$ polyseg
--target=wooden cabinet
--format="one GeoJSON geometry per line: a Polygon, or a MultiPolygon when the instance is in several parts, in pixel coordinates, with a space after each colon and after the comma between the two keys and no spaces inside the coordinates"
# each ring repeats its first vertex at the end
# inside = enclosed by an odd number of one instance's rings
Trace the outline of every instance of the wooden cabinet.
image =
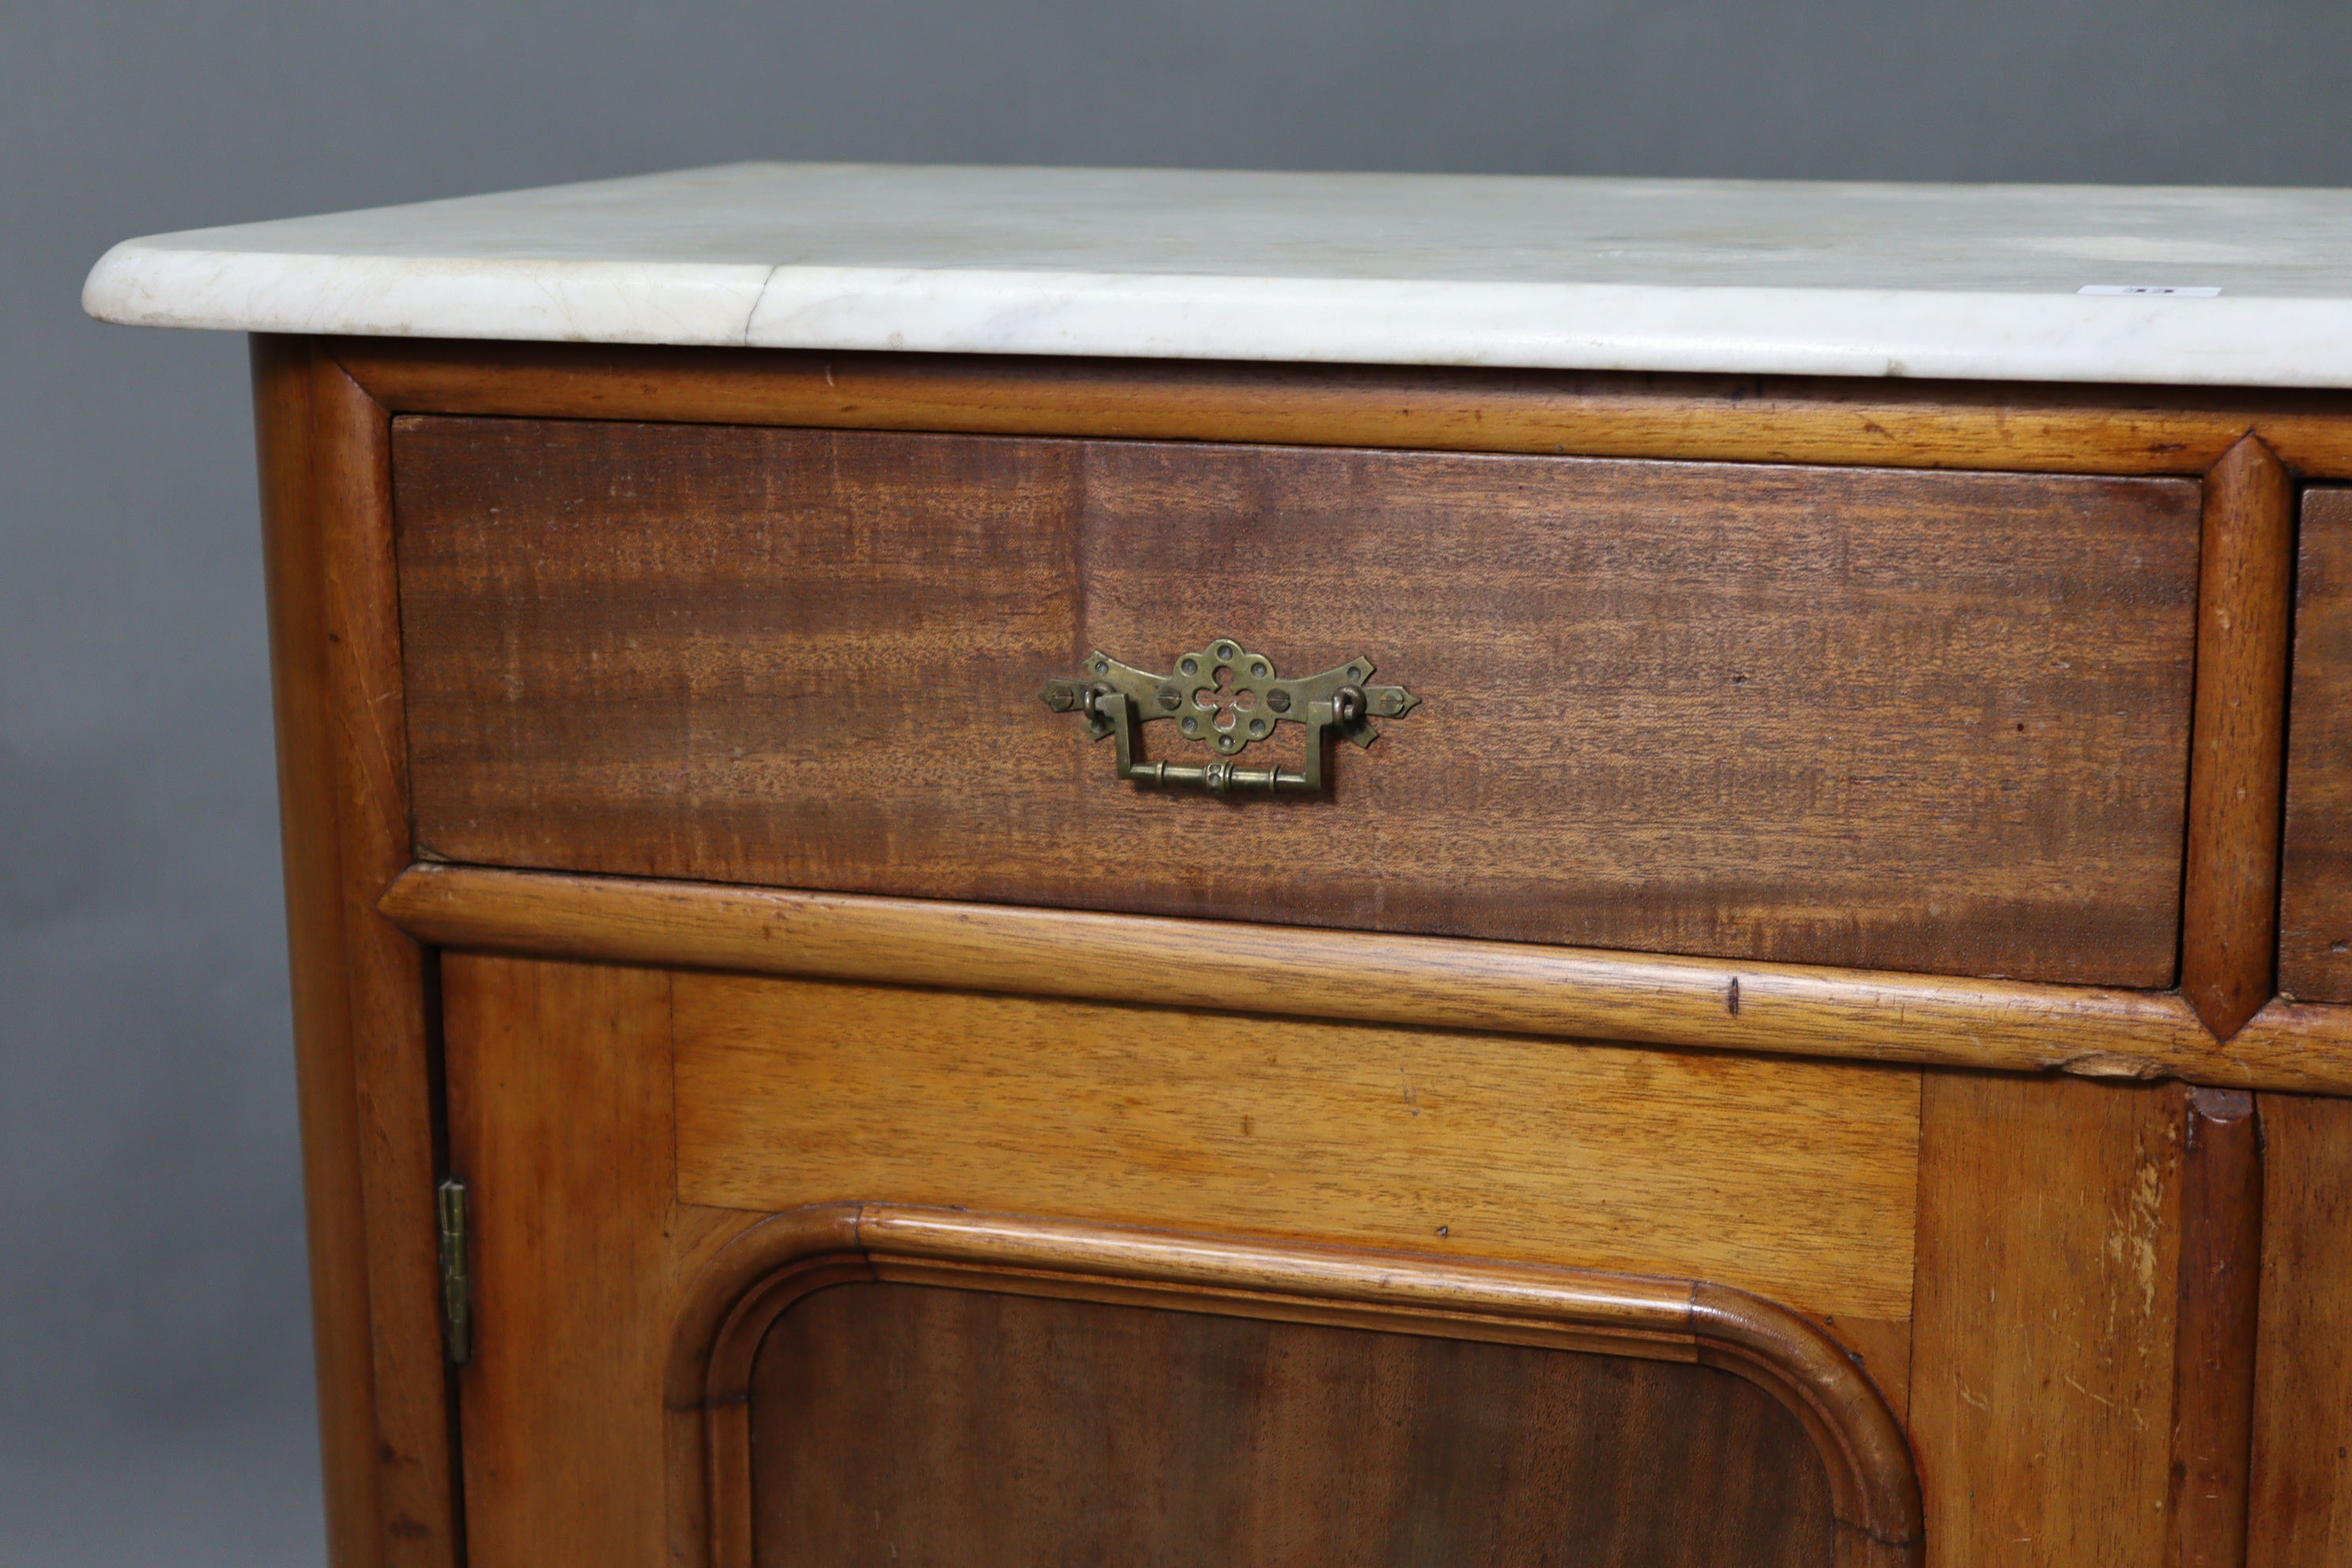
{"type": "Polygon", "coordinates": [[[2352,1024],[2336,973],[2335,491],[2352,473],[2352,406],[2334,394],[2123,394],[2059,388],[262,339],[256,340],[331,1494],[341,1561],[389,1564],[939,1563],[2324,1563],[2341,1560],[2352,1500],[2345,1182],[2352,1024]],[[1261,798],[1122,783],[1076,714],[1039,700],[1097,651],[1150,669],[1224,637],[1296,677],[1365,660],[1421,700],[1365,749],[1336,745],[1325,795],[1261,798]]]}

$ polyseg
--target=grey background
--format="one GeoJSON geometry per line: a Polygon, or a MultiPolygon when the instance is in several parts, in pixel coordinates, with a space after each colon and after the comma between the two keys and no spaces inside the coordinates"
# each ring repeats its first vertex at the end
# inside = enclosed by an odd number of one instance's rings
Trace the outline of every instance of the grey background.
{"type": "Polygon", "coordinates": [[[1948,4],[1460,0],[1449,5],[1297,0],[826,4],[389,3],[364,9],[279,0],[7,5],[0,17],[0,1563],[254,1564],[320,1560],[299,1199],[244,344],[232,337],[104,328],[79,315],[79,279],[109,243],[143,233],[751,157],[1540,173],[2352,184],[2352,14],[2340,0],[1948,4]]]}

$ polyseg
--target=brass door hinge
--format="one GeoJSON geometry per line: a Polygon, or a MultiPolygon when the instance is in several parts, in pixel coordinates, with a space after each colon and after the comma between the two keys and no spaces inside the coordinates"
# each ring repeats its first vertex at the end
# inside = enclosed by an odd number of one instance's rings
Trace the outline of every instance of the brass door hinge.
{"type": "Polygon", "coordinates": [[[461,1366],[470,1362],[472,1350],[472,1285],[468,1265],[467,1193],[464,1181],[454,1177],[443,1179],[437,1188],[440,1273],[446,1359],[461,1366]]]}

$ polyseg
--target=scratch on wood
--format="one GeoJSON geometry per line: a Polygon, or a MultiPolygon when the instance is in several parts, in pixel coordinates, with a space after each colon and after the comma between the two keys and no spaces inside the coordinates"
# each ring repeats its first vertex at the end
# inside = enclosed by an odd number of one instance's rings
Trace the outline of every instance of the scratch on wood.
{"type": "Polygon", "coordinates": [[[2063,1058],[2053,1064],[2058,1070],[2071,1075],[2093,1078],[2151,1080],[2165,1076],[2168,1068],[2162,1062],[2127,1054],[2102,1051],[2089,1051],[2063,1058]]]}

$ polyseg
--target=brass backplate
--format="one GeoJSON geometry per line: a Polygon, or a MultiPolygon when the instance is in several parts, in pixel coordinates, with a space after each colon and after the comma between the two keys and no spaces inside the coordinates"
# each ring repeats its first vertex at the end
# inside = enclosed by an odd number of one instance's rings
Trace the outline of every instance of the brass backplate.
{"type": "Polygon", "coordinates": [[[1270,658],[1226,637],[1177,658],[1169,674],[1151,673],[1097,651],[1087,656],[1080,679],[1049,680],[1040,697],[1055,711],[1079,711],[1090,738],[1120,737],[1119,776],[1145,783],[1201,784],[1211,789],[1320,790],[1323,740],[1332,733],[1367,747],[1379,736],[1374,718],[1403,719],[1422,700],[1404,687],[1367,684],[1376,667],[1365,657],[1305,679],[1283,679],[1270,658]],[[1132,731],[1156,720],[1171,721],[1185,737],[1213,746],[1222,758],[1231,758],[1290,722],[1308,731],[1305,769],[1244,769],[1225,761],[1197,767],[1144,762],[1132,731]]]}

